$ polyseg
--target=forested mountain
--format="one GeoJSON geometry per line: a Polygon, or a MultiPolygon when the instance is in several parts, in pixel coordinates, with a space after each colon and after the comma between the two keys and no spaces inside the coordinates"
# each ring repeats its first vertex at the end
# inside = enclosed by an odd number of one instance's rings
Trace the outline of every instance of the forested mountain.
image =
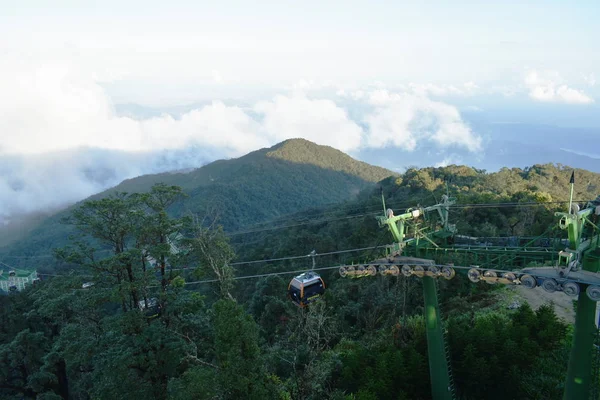
{"type": "MultiPolygon", "coordinates": [[[[317,269],[382,257],[382,245],[392,242],[388,231],[379,227],[374,216],[383,213],[380,187],[390,208],[397,210],[434,204],[447,192],[458,200],[449,217],[461,234],[483,236],[524,236],[540,234],[555,223],[553,211],[567,207],[570,167],[538,165],[525,169],[505,169],[493,174],[461,166],[407,170],[406,174],[386,178],[343,203],[294,213],[261,225],[247,225],[228,238],[220,228],[202,226],[195,220],[177,218],[185,202],[178,187],[155,185],[142,194],[107,194],[74,207],[70,224],[110,252],[100,257],[87,245],[73,241],[56,255],[72,269],[20,293],[0,298],[0,395],[10,398],[75,399],[186,399],[190,398],[323,399],[430,399],[430,393],[421,283],[417,278],[379,276],[354,280],[341,278],[335,269],[321,271],[328,287],[323,299],[302,311],[286,298],[287,284],[295,272],[311,268],[310,251],[335,254],[315,257],[317,269]],[[165,241],[178,231],[183,252],[177,253],[165,241]],[[91,280],[95,285],[82,290],[82,283],[91,280]],[[148,264],[144,255],[150,256],[157,264],[148,264]]],[[[439,281],[442,307],[447,326],[452,366],[459,396],[464,399],[560,399],[572,330],[555,316],[552,307],[507,309],[510,297],[501,286],[475,285],[459,275],[451,281],[439,281]]],[[[594,199],[600,186],[600,175],[576,169],[575,199],[579,201],[594,199]]]]}
{"type": "MultiPolygon", "coordinates": [[[[387,178],[379,183],[386,197],[386,205],[398,211],[419,205],[426,206],[436,204],[446,192],[456,198],[457,206],[451,209],[450,221],[457,225],[458,232],[463,235],[500,236],[536,235],[542,233],[554,222],[554,211],[566,211],[569,198],[569,181],[571,174],[575,170],[576,181],[573,198],[583,205],[600,194],[600,174],[559,165],[546,164],[533,166],[525,169],[505,168],[494,174],[464,166],[452,166],[437,168],[409,169],[401,176],[387,178]],[[493,207],[500,203],[514,204],[509,207],[493,207]],[[528,204],[518,205],[538,201],[539,207],[528,204]]],[[[251,228],[249,233],[232,236],[232,242],[242,258],[270,258],[278,255],[277,251],[307,253],[314,249],[319,252],[358,247],[362,244],[374,245],[381,234],[374,220],[374,214],[383,213],[379,188],[371,188],[362,192],[357,199],[334,207],[317,209],[273,221],[267,226],[272,230],[255,232],[251,228]]]]}
{"type": "MultiPolygon", "coordinates": [[[[237,159],[219,160],[192,171],[147,175],[125,181],[114,188],[94,196],[89,199],[100,199],[117,192],[144,192],[157,182],[181,187],[188,196],[168,210],[173,216],[194,215],[216,221],[228,231],[238,230],[247,225],[261,222],[311,207],[335,203],[353,198],[363,189],[389,176],[398,174],[391,171],[355,160],[346,154],[327,146],[321,146],[302,139],[291,139],[267,149],[258,150],[237,159]]],[[[64,245],[74,230],[60,222],[70,214],[74,206],[42,221],[35,229],[31,229],[23,239],[0,250],[3,260],[11,264],[26,266],[34,262],[37,267],[53,264],[52,257],[46,258],[54,248],[64,245]]]]}

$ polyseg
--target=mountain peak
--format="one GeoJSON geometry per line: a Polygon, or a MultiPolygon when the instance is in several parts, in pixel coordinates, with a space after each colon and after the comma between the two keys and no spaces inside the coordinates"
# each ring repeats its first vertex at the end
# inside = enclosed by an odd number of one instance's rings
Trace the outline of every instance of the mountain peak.
{"type": "Polygon", "coordinates": [[[332,147],[317,144],[305,139],[297,138],[286,140],[272,147],[265,152],[266,157],[274,158],[298,164],[308,164],[330,170],[348,173],[369,181],[374,182],[378,181],[388,176],[397,174],[384,168],[373,166],[361,161],[356,160],[343,152],[332,147]]]}
{"type": "MultiPolygon", "coordinates": [[[[279,158],[284,155],[289,155],[296,154],[296,158],[302,155],[306,156],[307,154],[329,152],[344,154],[344,153],[332,147],[318,144],[302,138],[291,138],[293,139],[288,139],[277,144],[268,149],[267,155],[279,158]]],[[[292,161],[286,157],[287,161],[292,161]]]]}

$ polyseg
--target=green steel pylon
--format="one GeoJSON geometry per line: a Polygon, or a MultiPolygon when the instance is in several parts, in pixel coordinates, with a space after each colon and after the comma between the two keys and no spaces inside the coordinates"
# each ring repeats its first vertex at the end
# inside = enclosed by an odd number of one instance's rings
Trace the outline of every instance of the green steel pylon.
{"type": "MultiPolygon", "coordinates": [[[[570,400],[588,399],[590,392],[590,386],[597,377],[592,377],[594,353],[594,343],[597,332],[597,328],[595,324],[597,302],[590,300],[585,291],[586,287],[582,287],[578,300],[575,325],[572,348],[570,355],[563,399],[570,400]]],[[[586,256],[583,261],[583,269],[587,271],[596,272],[600,271],[600,259],[592,256],[586,256]]]]}
{"type": "Polygon", "coordinates": [[[422,277],[425,306],[425,317],[428,351],[429,366],[431,381],[432,397],[437,400],[442,399],[454,400],[454,388],[452,383],[450,367],[447,357],[444,328],[441,318],[437,293],[437,284],[434,278],[430,277],[422,277]]]}
{"type": "MultiPolygon", "coordinates": [[[[435,279],[431,277],[423,277],[423,290],[425,307],[424,312],[426,328],[429,366],[431,382],[432,397],[436,400],[454,400],[454,390],[444,333],[444,329],[441,319],[437,293],[437,285],[435,279]]],[[[441,203],[431,207],[412,209],[395,217],[391,209],[386,209],[382,193],[384,216],[379,218],[380,225],[387,225],[399,246],[398,249],[400,253],[406,243],[405,239],[407,227],[407,222],[415,220],[426,212],[437,211],[443,228],[448,230],[448,210],[450,205],[454,204],[454,200],[445,195],[441,203]]],[[[423,238],[430,241],[428,237],[423,238]]]]}
{"type": "Polygon", "coordinates": [[[598,400],[600,397],[600,328],[596,329],[596,335],[594,341],[594,343],[592,369],[590,388],[590,393],[589,400],[598,400]]]}
{"type": "MultiPolygon", "coordinates": [[[[594,354],[594,342],[597,332],[595,324],[596,310],[596,302],[591,300],[586,293],[587,285],[583,285],[579,294],[572,348],[569,360],[563,400],[577,400],[588,399],[590,394],[590,385],[593,379],[592,375],[594,354]]],[[[572,263],[580,263],[582,270],[597,273],[600,269],[600,233],[597,225],[590,220],[591,217],[597,217],[600,212],[600,195],[595,202],[590,202],[584,210],[579,211],[579,207],[571,208],[574,182],[574,171],[571,177],[571,198],[568,213],[555,213],[561,218],[559,224],[562,229],[567,229],[572,263]],[[588,229],[587,235],[583,235],[585,229],[588,229]]]]}

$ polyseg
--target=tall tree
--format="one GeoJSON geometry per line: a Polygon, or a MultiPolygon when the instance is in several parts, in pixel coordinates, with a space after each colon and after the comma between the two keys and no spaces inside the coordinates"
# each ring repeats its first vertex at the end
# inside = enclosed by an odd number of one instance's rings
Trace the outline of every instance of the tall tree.
{"type": "Polygon", "coordinates": [[[183,229],[183,220],[175,219],[171,218],[167,212],[170,206],[185,196],[183,190],[177,186],[169,186],[162,183],[158,183],[153,186],[150,192],[137,195],[135,197],[145,208],[146,213],[140,220],[141,224],[139,233],[140,243],[146,246],[145,250],[156,262],[160,270],[161,278],[161,286],[164,293],[167,283],[166,271],[167,261],[171,255],[179,251],[177,244],[177,233],[183,229]]]}
{"type": "Polygon", "coordinates": [[[229,240],[223,231],[221,225],[215,228],[196,225],[194,231],[194,235],[192,239],[187,241],[190,249],[190,255],[194,257],[199,264],[201,273],[208,273],[214,275],[219,282],[221,295],[222,297],[234,300],[232,293],[234,272],[230,262],[234,258],[234,253],[229,243],[229,240]]]}

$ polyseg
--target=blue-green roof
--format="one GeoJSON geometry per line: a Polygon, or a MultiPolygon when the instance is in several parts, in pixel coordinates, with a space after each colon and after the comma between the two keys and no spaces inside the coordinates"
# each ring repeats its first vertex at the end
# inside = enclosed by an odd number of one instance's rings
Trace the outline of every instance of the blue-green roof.
{"type": "MultiPolygon", "coordinates": [[[[26,270],[18,269],[19,270],[14,270],[15,272],[15,277],[18,278],[26,278],[30,276],[32,274],[36,272],[35,270],[30,271],[26,270]]],[[[9,274],[10,270],[6,269],[2,269],[4,270],[0,270],[0,280],[4,280],[5,281],[9,279],[9,274]]]]}

